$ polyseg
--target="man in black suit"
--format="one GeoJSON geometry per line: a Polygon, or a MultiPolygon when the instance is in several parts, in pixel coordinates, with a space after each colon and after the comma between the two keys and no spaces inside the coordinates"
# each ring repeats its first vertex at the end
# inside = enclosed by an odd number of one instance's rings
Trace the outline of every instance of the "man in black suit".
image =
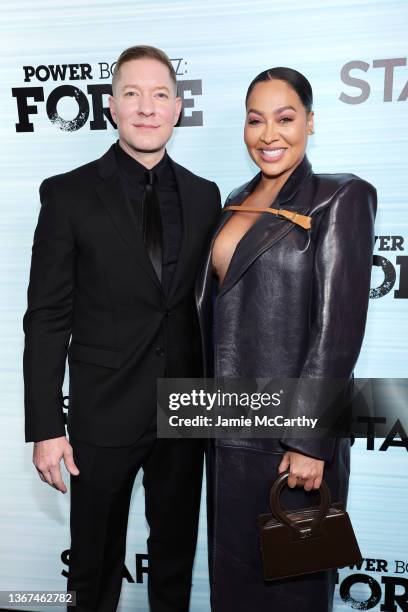
{"type": "Polygon", "coordinates": [[[175,163],[164,150],[181,113],[181,100],[177,97],[175,72],[166,54],[152,47],[138,46],[123,51],[114,70],[110,111],[118,127],[119,139],[101,158],[72,171],[45,180],[39,189],[42,205],[34,238],[27,310],[24,319],[25,342],[24,363],[26,420],[26,440],[34,442],[33,461],[42,480],[66,493],[59,466],[62,458],[71,476],[71,543],[68,588],[77,592],[77,609],[83,611],[115,611],[121,590],[130,497],[136,473],[143,467],[147,520],[149,524],[149,599],[152,612],[185,612],[189,607],[192,567],[196,543],[204,448],[199,440],[174,440],[156,439],[156,380],[161,377],[193,377],[202,375],[201,345],[192,289],[200,257],[221,205],[217,185],[197,176],[175,163]],[[67,353],[70,379],[68,423],[69,442],[65,436],[62,389],[67,353]]]}

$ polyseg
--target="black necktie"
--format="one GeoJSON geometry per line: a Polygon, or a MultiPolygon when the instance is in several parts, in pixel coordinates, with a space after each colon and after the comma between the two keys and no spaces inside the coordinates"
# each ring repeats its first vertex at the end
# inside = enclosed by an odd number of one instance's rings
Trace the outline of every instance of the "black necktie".
{"type": "Polygon", "coordinates": [[[155,180],[155,176],[154,171],[150,170],[145,172],[145,189],[143,197],[143,238],[150,259],[159,281],[161,281],[162,267],[162,225],[159,201],[157,195],[154,184],[155,180]]]}

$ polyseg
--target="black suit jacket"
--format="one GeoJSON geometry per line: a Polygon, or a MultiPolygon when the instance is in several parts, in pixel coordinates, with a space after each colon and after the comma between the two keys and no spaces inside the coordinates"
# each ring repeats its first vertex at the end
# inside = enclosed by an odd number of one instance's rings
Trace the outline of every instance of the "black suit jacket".
{"type": "Polygon", "coordinates": [[[183,236],[178,264],[168,294],[164,295],[144,246],[140,228],[121,189],[114,151],[112,146],[103,157],[69,172],[46,179],[39,188],[42,205],[34,238],[27,309],[24,319],[25,343],[24,359],[26,442],[43,440],[65,435],[62,389],[68,352],[70,386],[69,391],[68,431],[77,438],[97,445],[118,446],[130,444],[140,437],[153,419],[156,408],[156,379],[163,376],[178,377],[200,376],[202,367],[200,337],[193,296],[193,286],[200,257],[220,208],[219,190],[215,184],[197,176],[170,160],[176,178],[182,208],[183,236]]]}

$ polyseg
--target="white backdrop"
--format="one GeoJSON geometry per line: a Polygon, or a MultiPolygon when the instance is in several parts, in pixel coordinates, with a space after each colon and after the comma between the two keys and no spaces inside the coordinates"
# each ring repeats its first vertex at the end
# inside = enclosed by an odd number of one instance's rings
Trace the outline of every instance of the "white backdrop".
{"type": "MultiPolygon", "coordinates": [[[[98,86],[108,87],[107,68],[127,46],[143,43],[162,47],[174,61],[187,103],[185,126],[177,128],[168,150],[173,159],[219,184],[223,196],[257,172],[246,153],[242,138],[245,93],[251,78],[266,68],[282,65],[298,69],[308,77],[314,89],[316,130],[307,152],[316,172],[354,172],[376,185],[379,197],[376,255],[366,336],[356,375],[364,377],[407,377],[408,227],[406,204],[408,176],[406,159],[408,99],[407,35],[408,9],[407,1],[343,0],[292,0],[291,4],[269,0],[185,1],[135,0],[73,0],[69,3],[19,0],[2,2],[0,47],[1,163],[3,170],[0,197],[0,306],[1,422],[0,589],[65,589],[66,552],[69,547],[68,499],[40,482],[31,463],[31,446],[23,443],[22,318],[24,313],[33,233],[39,212],[38,188],[43,178],[67,170],[101,156],[117,136],[107,121],[105,129],[91,129],[104,122],[97,101],[106,103],[106,94],[98,94],[98,86]],[[26,67],[89,63],[91,78],[60,78],[26,67]],[[46,105],[53,90],[63,86],[77,87],[76,97],[62,97],[56,106],[57,116],[50,120],[46,105]],[[78,98],[83,110],[82,120],[72,121],[78,113],[78,98]],[[23,105],[35,106],[26,117],[23,105]]],[[[381,441],[376,440],[372,451],[363,440],[353,446],[350,511],[365,559],[382,559],[385,563],[366,561],[361,568],[341,570],[342,596],[336,591],[336,610],[408,610],[407,447],[396,446],[380,452],[381,441]],[[347,590],[344,581],[349,573],[356,584],[347,590]]],[[[128,535],[127,559],[128,577],[125,581],[119,610],[148,610],[145,582],[137,583],[136,555],[147,552],[141,476],[135,484],[128,535]]],[[[209,611],[204,510],[203,506],[191,608],[192,612],[209,611]]]]}

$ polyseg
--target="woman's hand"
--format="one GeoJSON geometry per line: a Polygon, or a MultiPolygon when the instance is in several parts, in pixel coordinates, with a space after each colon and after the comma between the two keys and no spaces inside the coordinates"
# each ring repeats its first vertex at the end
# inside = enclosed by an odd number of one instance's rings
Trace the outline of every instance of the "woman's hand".
{"type": "Polygon", "coordinates": [[[324,461],[312,458],[294,451],[287,451],[284,455],[278,469],[279,473],[289,470],[289,475],[287,483],[289,487],[293,488],[298,485],[303,486],[306,491],[309,491],[313,489],[319,489],[323,478],[324,461]]]}

